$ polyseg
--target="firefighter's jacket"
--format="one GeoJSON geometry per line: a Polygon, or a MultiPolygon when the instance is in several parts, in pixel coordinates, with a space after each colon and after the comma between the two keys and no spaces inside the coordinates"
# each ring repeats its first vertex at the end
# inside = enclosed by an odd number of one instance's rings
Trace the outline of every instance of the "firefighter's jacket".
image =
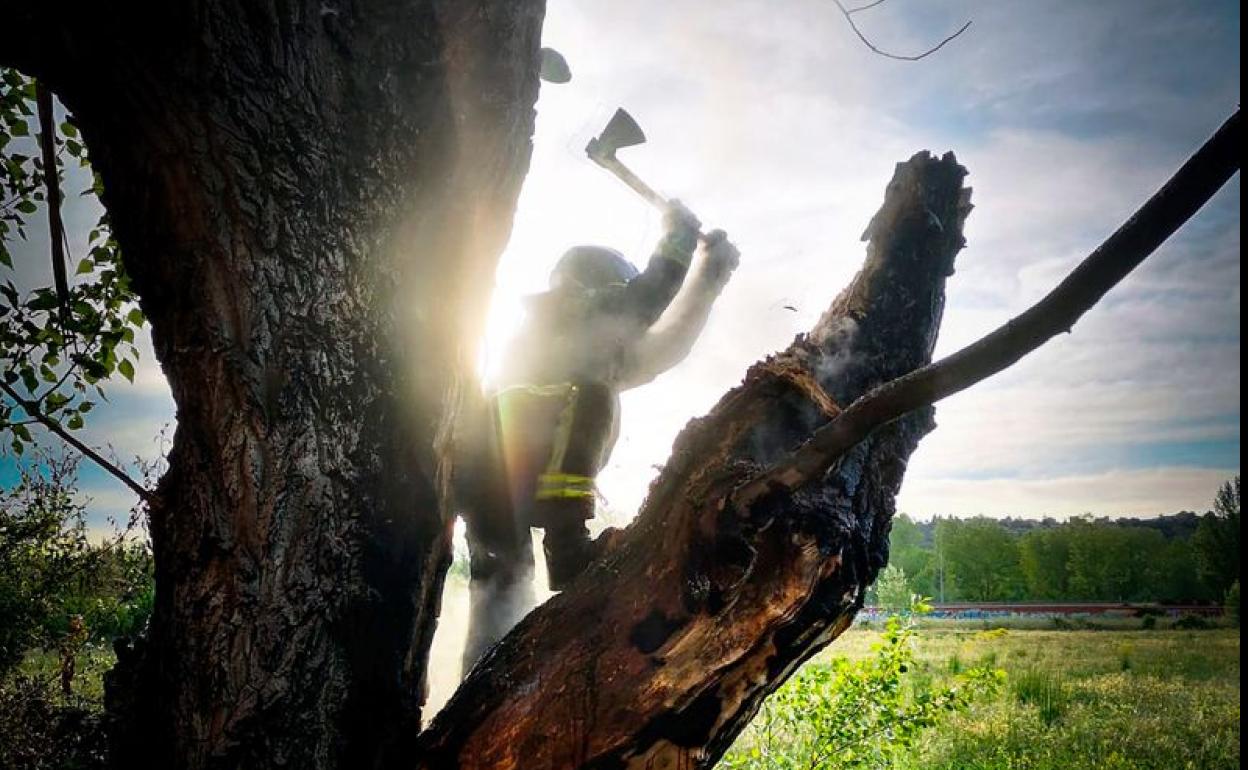
{"type": "MultiPolygon", "coordinates": [[[[529,298],[526,320],[509,345],[487,409],[492,427],[475,441],[478,465],[466,495],[481,497],[501,472],[511,480],[509,492],[496,491],[510,499],[511,517],[524,512],[531,496],[569,497],[592,496],[593,478],[609,457],[619,433],[619,392],[652,380],[685,358],[704,326],[711,307],[728,279],[703,261],[685,286],[691,258],[662,244],[643,271],[627,283],[589,292],[577,289],[556,290],[529,298]],[[564,455],[585,455],[587,450],[592,459],[573,468],[564,467],[564,455]],[[507,470],[490,461],[481,468],[482,452],[497,461],[506,458],[507,470]],[[485,451],[481,438],[492,447],[485,451]]],[[[468,504],[496,509],[486,516],[494,518],[501,503],[468,504]]]]}

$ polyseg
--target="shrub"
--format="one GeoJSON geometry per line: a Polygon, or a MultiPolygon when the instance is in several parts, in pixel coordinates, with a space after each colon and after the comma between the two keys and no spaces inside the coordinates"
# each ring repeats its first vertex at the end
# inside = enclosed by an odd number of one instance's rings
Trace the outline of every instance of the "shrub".
{"type": "Polygon", "coordinates": [[[731,770],[762,770],[766,768],[850,768],[887,766],[925,730],[947,716],[966,710],[974,699],[997,688],[1004,679],[1004,671],[975,668],[959,675],[949,684],[937,686],[930,677],[914,677],[914,643],[917,633],[913,620],[888,619],[882,641],[873,646],[874,656],[857,662],[836,658],[828,664],[809,664],[769,698],[756,718],[724,757],[719,767],[731,770]]]}
{"type": "Polygon", "coordinates": [[[1193,614],[1185,614],[1176,620],[1172,626],[1174,629],[1189,630],[1205,630],[1211,628],[1212,624],[1206,618],[1193,614]]]}
{"type": "Polygon", "coordinates": [[[0,684],[0,767],[36,770],[94,770],[106,767],[106,738],[101,715],[95,710],[78,705],[62,705],[50,679],[38,676],[16,675],[0,684]]]}
{"type": "Polygon", "coordinates": [[[75,635],[84,631],[90,640],[105,641],[139,632],[150,616],[153,594],[153,564],[148,546],[124,538],[125,533],[101,544],[88,541],[85,508],[77,499],[75,460],[42,459],[36,465],[22,469],[18,485],[0,492],[0,679],[17,667],[29,649],[57,649],[71,632],[71,622],[76,622],[75,635]]]}
{"type": "Polygon", "coordinates": [[[898,614],[908,612],[916,600],[905,572],[900,567],[888,565],[880,574],[875,586],[879,606],[883,611],[893,614],[898,614]]]}

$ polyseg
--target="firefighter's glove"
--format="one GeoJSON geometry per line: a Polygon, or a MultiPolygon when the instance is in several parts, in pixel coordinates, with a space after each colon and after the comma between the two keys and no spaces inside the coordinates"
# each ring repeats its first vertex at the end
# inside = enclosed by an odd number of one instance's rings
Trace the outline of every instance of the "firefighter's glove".
{"type": "Polygon", "coordinates": [[[727,282],[732,272],[738,267],[740,260],[740,252],[728,239],[726,233],[722,230],[716,229],[707,234],[703,246],[706,269],[710,277],[722,286],[727,282]]]}
{"type": "Polygon", "coordinates": [[[688,267],[697,244],[701,224],[696,216],[677,200],[671,200],[664,215],[664,234],[660,248],[662,255],[688,267]]]}

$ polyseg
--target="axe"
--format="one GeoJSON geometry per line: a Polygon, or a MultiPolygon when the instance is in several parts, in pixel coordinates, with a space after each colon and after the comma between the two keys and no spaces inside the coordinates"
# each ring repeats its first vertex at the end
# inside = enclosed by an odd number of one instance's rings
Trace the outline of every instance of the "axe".
{"type": "MultiPolygon", "coordinates": [[[[644,143],[647,139],[640,127],[628,112],[620,107],[614,114],[600,134],[589,141],[586,151],[590,159],[615,175],[650,203],[661,210],[668,208],[668,200],[643,181],[616,157],[616,150],[644,143]]],[[[705,235],[699,231],[699,240],[705,240],[705,235]]]]}

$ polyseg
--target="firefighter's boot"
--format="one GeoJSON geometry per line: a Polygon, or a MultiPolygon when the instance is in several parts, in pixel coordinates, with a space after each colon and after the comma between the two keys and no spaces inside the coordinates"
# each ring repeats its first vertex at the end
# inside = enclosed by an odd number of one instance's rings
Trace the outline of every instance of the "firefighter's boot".
{"type": "Polygon", "coordinates": [[[590,539],[588,531],[583,522],[576,526],[547,528],[543,543],[548,575],[549,588],[553,591],[562,591],[592,563],[605,556],[616,548],[622,540],[623,530],[612,527],[606,529],[596,538],[590,539]]]}
{"type": "MultiPolygon", "coordinates": [[[[586,522],[588,516],[580,510],[566,512],[565,516],[553,517],[545,522],[543,543],[549,586],[552,591],[561,591],[576,578],[595,557],[594,543],[590,538],[586,522]]],[[[565,507],[584,507],[587,503],[592,516],[593,499],[585,501],[561,501],[565,507]]]]}

